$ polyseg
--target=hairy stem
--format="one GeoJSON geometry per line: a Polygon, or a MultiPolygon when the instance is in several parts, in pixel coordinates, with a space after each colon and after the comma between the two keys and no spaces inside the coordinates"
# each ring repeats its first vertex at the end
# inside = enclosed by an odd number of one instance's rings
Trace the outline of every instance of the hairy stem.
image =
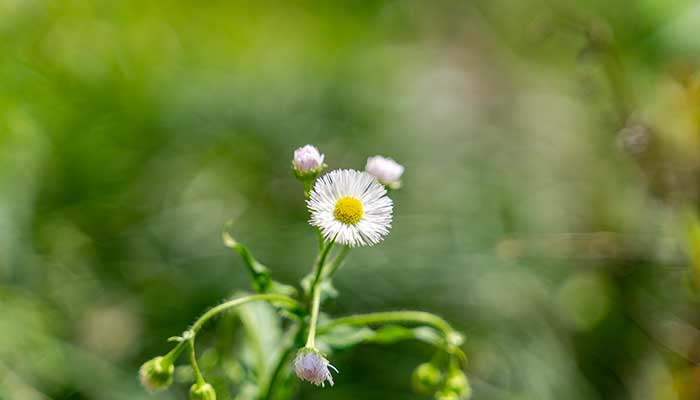
{"type": "Polygon", "coordinates": [[[187,345],[187,340],[180,340],[176,346],[168,353],[163,357],[163,361],[169,363],[169,364],[173,364],[182,352],[184,350],[186,343],[187,345]]]}
{"type": "Polygon", "coordinates": [[[294,307],[299,307],[300,305],[297,301],[288,296],[277,294],[257,294],[243,297],[227,301],[219,305],[212,308],[206,312],[198,319],[195,322],[190,329],[193,338],[196,334],[207,321],[218,314],[229,309],[248,303],[256,301],[282,302],[294,307]]]}

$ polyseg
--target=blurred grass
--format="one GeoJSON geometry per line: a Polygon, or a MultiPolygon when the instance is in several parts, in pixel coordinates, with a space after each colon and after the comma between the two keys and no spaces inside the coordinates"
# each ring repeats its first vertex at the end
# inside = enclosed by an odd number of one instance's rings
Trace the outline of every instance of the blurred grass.
{"type": "MultiPolygon", "coordinates": [[[[700,9],[693,1],[523,1],[423,2],[415,1],[274,2],[82,1],[0,0],[0,340],[0,399],[135,399],[148,397],[137,385],[136,370],[143,361],[168,349],[165,338],[180,333],[200,311],[248,285],[242,265],[219,241],[224,222],[233,218],[235,234],[283,281],[296,281],[306,273],[315,247],[300,188],[288,168],[292,149],[309,142],[319,146],[331,167],[362,168],[366,156],[383,153],[407,166],[403,189],[395,194],[394,231],[383,245],[355,251],[335,282],[342,295],[326,310],[335,314],[409,308],[438,312],[467,334],[468,371],[477,399],[695,399],[700,393],[697,364],[700,341],[697,298],[688,285],[689,255],[698,254],[682,220],[686,209],[697,215],[700,160],[698,56],[700,9]],[[621,132],[643,132],[636,138],[621,132]]],[[[388,348],[371,345],[332,360],[341,370],[336,387],[323,391],[304,385],[298,398],[418,399],[408,384],[412,368],[431,357],[430,349],[414,342],[388,348]]],[[[225,352],[239,328],[223,319],[208,339],[225,352]]],[[[186,385],[179,385],[157,398],[185,398],[186,385]]],[[[224,376],[236,376],[235,365],[224,376]]]]}

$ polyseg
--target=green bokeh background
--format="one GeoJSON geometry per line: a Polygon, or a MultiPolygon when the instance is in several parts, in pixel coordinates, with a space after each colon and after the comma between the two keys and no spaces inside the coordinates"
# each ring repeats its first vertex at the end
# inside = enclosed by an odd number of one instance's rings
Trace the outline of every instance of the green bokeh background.
{"type": "MultiPolygon", "coordinates": [[[[324,308],[331,315],[414,308],[440,314],[466,335],[467,371],[476,399],[700,399],[700,311],[693,287],[700,265],[700,228],[697,221],[700,156],[700,81],[695,69],[700,59],[700,8],[693,0],[589,1],[175,1],[0,0],[0,399],[185,399],[187,382],[151,397],[138,386],[137,369],[142,362],[169,349],[166,338],[181,333],[204,309],[250,286],[241,261],[220,242],[224,222],[233,220],[233,233],[272,269],[275,279],[294,283],[307,273],[317,249],[300,188],[289,168],[292,150],[309,142],[319,146],[331,168],[363,168],[366,157],[381,153],[405,164],[404,189],[391,194],[395,202],[394,228],[384,244],[353,251],[334,282],[341,295],[324,308]],[[642,132],[641,143],[627,141],[635,128],[642,132]]],[[[332,362],[341,370],[332,389],[301,385],[298,399],[426,399],[411,392],[410,371],[433,354],[424,344],[409,342],[390,347],[371,345],[334,355],[332,362]]],[[[205,343],[223,348],[238,331],[234,319],[222,319],[211,331],[205,343]]]]}

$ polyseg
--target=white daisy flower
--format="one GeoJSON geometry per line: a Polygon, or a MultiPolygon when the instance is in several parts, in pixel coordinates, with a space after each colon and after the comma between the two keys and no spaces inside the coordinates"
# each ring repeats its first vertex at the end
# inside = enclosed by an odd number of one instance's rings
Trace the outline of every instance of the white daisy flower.
{"type": "Polygon", "coordinates": [[[334,170],[318,179],[313,186],[307,205],[311,213],[310,224],[319,228],[326,240],[333,240],[337,243],[352,246],[369,246],[379,243],[388,234],[391,227],[393,204],[391,199],[386,196],[387,191],[384,186],[367,173],[354,170],[334,170]]]}
{"type": "Polygon", "coordinates": [[[323,168],[324,157],[315,146],[308,144],[295,150],[292,163],[295,170],[302,174],[306,174],[312,172],[316,172],[323,168]]]}
{"type": "Polygon", "coordinates": [[[386,158],[378,155],[373,157],[368,157],[365,168],[366,172],[373,176],[383,184],[388,186],[393,189],[399,188],[401,183],[400,180],[404,171],[404,167],[390,158],[386,158]]]}
{"type": "Polygon", "coordinates": [[[325,359],[325,357],[313,349],[305,348],[299,351],[295,359],[294,364],[295,373],[300,379],[305,380],[319,386],[325,387],[325,381],[329,382],[332,387],[334,385],[333,378],[330,372],[329,367],[338,373],[338,370],[325,359]]]}

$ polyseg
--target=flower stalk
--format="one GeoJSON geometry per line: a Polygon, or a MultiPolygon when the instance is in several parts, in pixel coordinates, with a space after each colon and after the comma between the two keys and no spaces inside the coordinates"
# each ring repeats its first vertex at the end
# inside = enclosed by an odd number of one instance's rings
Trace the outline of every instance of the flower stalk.
{"type": "Polygon", "coordinates": [[[213,317],[220,313],[229,309],[237,307],[244,304],[256,301],[267,301],[273,303],[285,304],[291,308],[298,308],[302,306],[295,300],[289,296],[277,294],[256,294],[230,300],[212,308],[206,312],[199,318],[195,322],[191,327],[190,331],[194,337],[204,324],[213,317]]]}
{"type": "Polygon", "coordinates": [[[315,338],[318,315],[320,311],[320,305],[321,285],[325,261],[335,242],[331,241],[326,244],[320,253],[314,268],[314,279],[312,282],[310,289],[311,293],[310,306],[310,317],[306,347],[313,349],[315,349],[315,338]]]}
{"type": "Polygon", "coordinates": [[[463,341],[462,335],[457,332],[443,319],[431,313],[419,311],[392,311],[388,312],[382,312],[352,315],[335,319],[327,322],[318,327],[319,334],[325,333],[338,326],[368,326],[380,324],[395,323],[404,323],[429,326],[434,328],[443,334],[446,344],[445,349],[448,353],[457,356],[463,363],[465,360],[464,354],[459,347],[463,341]]]}
{"type": "Polygon", "coordinates": [[[195,384],[199,386],[203,385],[206,383],[202,375],[197,362],[196,357],[195,350],[194,337],[190,337],[187,341],[189,345],[189,353],[190,361],[195,379],[195,384]]]}

